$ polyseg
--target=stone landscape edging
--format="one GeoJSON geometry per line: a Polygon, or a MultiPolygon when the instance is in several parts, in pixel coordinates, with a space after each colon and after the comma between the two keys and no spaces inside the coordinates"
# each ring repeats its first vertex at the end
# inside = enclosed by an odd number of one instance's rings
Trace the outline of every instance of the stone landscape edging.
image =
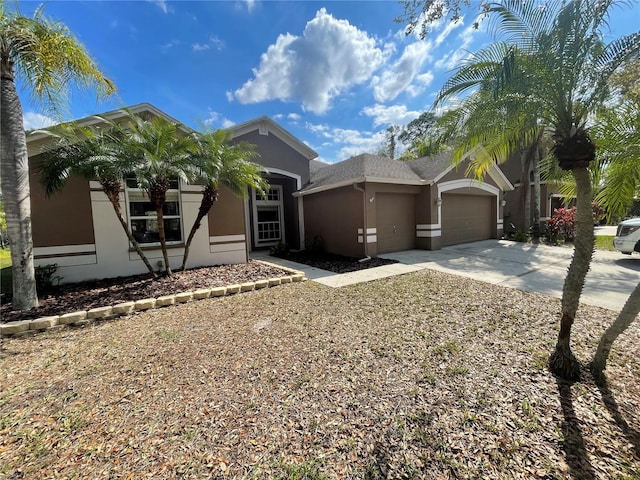
{"type": "Polygon", "coordinates": [[[0,338],[11,337],[15,338],[35,334],[49,330],[71,326],[79,327],[84,326],[98,320],[108,320],[130,315],[135,312],[139,312],[203,299],[219,297],[261,289],[289,283],[306,281],[304,272],[263,261],[259,262],[279,269],[289,273],[288,275],[238,284],[201,289],[153,298],[141,299],[134,301],[124,302],[111,306],[105,306],[59,315],[40,317],[35,319],[14,321],[0,324],[0,338]]]}

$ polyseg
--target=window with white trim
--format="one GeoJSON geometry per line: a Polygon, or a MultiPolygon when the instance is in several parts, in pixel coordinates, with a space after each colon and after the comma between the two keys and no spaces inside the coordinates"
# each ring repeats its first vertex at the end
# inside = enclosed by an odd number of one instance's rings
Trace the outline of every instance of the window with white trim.
{"type": "MultiPolygon", "coordinates": [[[[160,244],[157,215],[154,207],[143,190],[139,188],[135,178],[126,178],[126,195],[129,226],[134,237],[139,244],[152,246],[160,244]]],[[[166,244],[177,244],[182,242],[182,230],[179,183],[179,179],[171,179],[169,189],[166,194],[166,201],[163,207],[163,215],[166,244]]]]}
{"type": "Polygon", "coordinates": [[[284,241],[282,215],[283,210],[282,205],[282,186],[276,185],[272,185],[262,196],[254,190],[253,198],[254,216],[254,228],[255,242],[256,246],[263,246],[272,245],[279,241],[284,241]]]}

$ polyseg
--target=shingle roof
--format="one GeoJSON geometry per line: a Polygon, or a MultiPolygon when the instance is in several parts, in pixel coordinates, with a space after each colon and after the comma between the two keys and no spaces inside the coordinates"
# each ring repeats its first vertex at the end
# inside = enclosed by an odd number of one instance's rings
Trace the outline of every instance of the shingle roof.
{"type": "Polygon", "coordinates": [[[343,185],[351,181],[356,182],[375,179],[391,181],[395,180],[401,183],[422,184],[427,183],[435,178],[449,167],[450,153],[443,153],[432,157],[425,157],[411,161],[400,161],[377,155],[365,154],[358,155],[338,163],[326,165],[320,168],[316,165],[311,167],[311,173],[310,184],[304,187],[303,192],[322,187],[331,187],[331,185],[343,185]]]}

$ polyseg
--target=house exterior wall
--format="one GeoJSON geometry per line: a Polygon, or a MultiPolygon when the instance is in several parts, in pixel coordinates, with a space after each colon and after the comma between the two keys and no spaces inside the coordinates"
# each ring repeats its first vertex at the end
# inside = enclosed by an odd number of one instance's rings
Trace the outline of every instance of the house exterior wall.
{"type": "MultiPolygon", "coordinates": [[[[261,155],[255,161],[264,166],[267,171],[265,177],[270,184],[281,185],[283,189],[284,227],[285,242],[293,249],[304,248],[301,244],[301,228],[298,201],[293,197],[293,193],[298,190],[309,181],[310,172],[309,159],[304,156],[274,134],[269,131],[266,136],[257,129],[234,138],[231,143],[242,141],[253,144],[261,155]]],[[[249,248],[253,250],[255,243],[255,234],[253,224],[253,208],[249,205],[250,222],[248,222],[251,233],[249,248]]]]}
{"type": "MultiPolygon", "coordinates": [[[[208,228],[207,232],[207,238],[199,241],[199,246],[208,243],[208,253],[213,264],[242,263],[248,260],[245,230],[245,214],[244,201],[228,189],[222,188],[219,193],[218,198],[209,212],[206,219],[208,228]]],[[[202,252],[200,258],[207,258],[207,252],[202,252]]],[[[200,199],[199,194],[197,199],[196,214],[200,199]]],[[[204,225],[199,229],[204,231],[204,225]]]]}
{"type": "Polygon", "coordinates": [[[268,169],[276,169],[283,172],[287,172],[299,176],[301,185],[308,183],[310,174],[309,167],[309,159],[305,157],[274,135],[270,133],[267,135],[261,134],[257,129],[248,133],[239,136],[233,139],[232,143],[243,141],[255,145],[260,155],[255,161],[263,165],[268,169]]]}
{"type": "Polygon", "coordinates": [[[311,244],[317,236],[321,237],[324,248],[327,252],[355,257],[363,257],[365,253],[364,243],[358,241],[358,236],[363,237],[363,200],[362,193],[351,186],[348,186],[304,196],[303,203],[305,230],[305,243],[311,244]]]}
{"type": "MultiPolygon", "coordinates": [[[[130,245],[110,202],[98,182],[75,178],[70,179],[63,189],[52,197],[45,198],[38,176],[33,172],[30,180],[32,192],[32,213],[34,232],[34,260],[36,265],[58,264],[57,274],[62,277],[62,284],[94,279],[133,275],[147,272],[145,265],[130,245]]],[[[246,262],[247,258],[244,230],[244,212],[242,200],[227,190],[223,190],[211,212],[204,219],[192,242],[187,267],[246,262]],[[216,219],[218,229],[209,225],[209,218],[216,219]]],[[[179,196],[182,225],[182,243],[168,247],[171,268],[176,269],[181,266],[185,241],[198,211],[202,186],[196,185],[181,185],[179,196]]],[[[158,268],[163,256],[158,246],[142,246],[145,254],[154,268],[158,268]]],[[[126,192],[122,191],[120,205],[123,215],[128,218],[126,192]]]]}

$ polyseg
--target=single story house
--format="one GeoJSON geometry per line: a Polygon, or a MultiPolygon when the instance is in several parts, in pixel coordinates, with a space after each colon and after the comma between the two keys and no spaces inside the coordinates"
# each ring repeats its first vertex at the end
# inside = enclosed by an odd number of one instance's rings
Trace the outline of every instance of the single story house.
{"type": "MultiPolygon", "coordinates": [[[[445,246],[502,236],[505,195],[514,188],[498,166],[492,167],[483,182],[466,177],[464,164],[457,168],[451,165],[448,153],[406,162],[365,154],[334,164],[316,162],[317,153],[268,117],[261,117],[229,128],[233,142],[247,142],[255,145],[270,188],[264,198],[252,191],[244,200],[224,189],[193,239],[188,267],[247,262],[251,251],[270,247],[281,241],[293,249],[302,249],[320,236],[327,251],[350,256],[363,257],[413,248],[435,250],[445,246]]],[[[47,198],[34,167],[52,138],[41,130],[26,134],[31,167],[31,196],[35,265],[58,264],[63,283],[144,273],[146,269],[124,234],[111,205],[98,182],[73,177],[61,191],[47,198]]],[[[184,249],[184,241],[198,211],[202,186],[175,181],[168,193],[168,210],[165,214],[171,268],[180,267],[184,249]]],[[[158,232],[155,215],[138,186],[125,181],[121,194],[121,208],[152,264],[159,267],[162,256],[154,231],[158,232]]],[[[134,114],[160,116],[172,122],[180,123],[152,105],[144,102],[127,109],[134,114]]],[[[116,110],[100,115],[114,122],[126,118],[123,110],[116,110]]],[[[100,120],[94,116],[76,120],[79,125],[94,125],[100,120]]]]}

